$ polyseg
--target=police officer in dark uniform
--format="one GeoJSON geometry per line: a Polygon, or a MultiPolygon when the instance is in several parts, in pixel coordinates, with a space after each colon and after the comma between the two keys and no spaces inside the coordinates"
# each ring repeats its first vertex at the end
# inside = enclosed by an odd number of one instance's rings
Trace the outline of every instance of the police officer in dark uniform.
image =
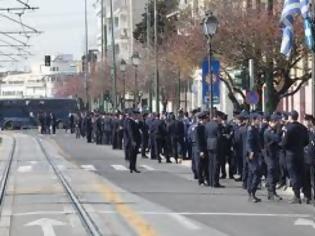
{"type": "Polygon", "coordinates": [[[187,140],[190,144],[192,149],[192,172],[194,176],[194,179],[198,179],[198,157],[199,151],[197,144],[196,132],[196,128],[199,124],[198,117],[199,114],[197,112],[192,118],[192,123],[189,128],[187,132],[187,140]]]}
{"type": "Polygon", "coordinates": [[[102,118],[98,112],[96,115],[96,135],[95,133],[96,137],[96,144],[98,145],[102,144],[102,137],[103,129],[102,118]]]}
{"type": "Polygon", "coordinates": [[[249,115],[247,112],[243,111],[240,115],[242,121],[241,125],[239,129],[241,142],[240,144],[242,145],[241,149],[242,161],[242,174],[243,188],[246,189],[247,189],[248,168],[247,155],[247,132],[249,124],[249,115]]]}
{"type": "Polygon", "coordinates": [[[158,161],[160,164],[162,160],[161,158],[161,156],[163,141],[164,136],[165,138],[166,133],[166,129],[165,122],[161,119],[159,114],[157,114],[156,117],[152,123],[151,131],[153,136],[154,156],[158,161]]]}
{"type": "Polygon", "coordinates": [[[146,151],[148,147],[149,139],[149,127],[146,121],[147,115],[149,114],[143,114],[143,120],[140,121],[139,124],[141,132],[141,154],[142,158],[149,158],[146,155],[146,151]]]}
{"type": "MultiPolygon", "coordinates": [[[[172,152],[175,158],[177,164],[178,162],[179,154],[179,150],[182,151],[184,150],[184,146],[183,148],[184,143],[185,131],[184,123],[181,121],[177,120],[174,114],[169,115],[171,116],[171,119],[169,127],[169,133],[171,140],[171,144],[172,152]]],[[[184,155],[180,154],[181,157],[184,157],[182,156],[184,155]]]]}
{"type": "Polygon", "coordinates": [[[86,118],[86,133],[87,141],[88,143],[92,143],[92,136],[93,128],[92,113],[90,113],[86,118]]]}
{"type": "Polygon", "coordinates": [[[218,143],[221,134],[219,124],[221,123],[221,119],[216,112],[214,118],[207,123],[205,127],[206,131],[207,148],[208,156],[208,167],[209,177],[208,182],[209,186],[214,187],[224,187],[219,183],[220,167],[220,162],[218,154],[218,143]]]}
{"type": "Polygon", "coordinates": [[[193,130],[192,139],[192,143],[193,161],[195,162],[196,170],[196,177],[198,177],[198,181],[199,185],[207,185],[207,182],[205,182],[209,179],[208,170],[208,156],[207,147],[206,132],[205,125],[207,122],[208,117],[208,113],[206,112],[201,112],[197,114],[198,119],[198,123],[195,125],[195,129],[193,130]]]}
{"type": "Polygon", "coordinates": [[[276,185],[279,180],[279,175],[280,171],[279,166],[279,158],[281,137],[278,132],[277,128],[279,124],[279,120],[281,119],[277,114],[273,114],[270,118],[269,125],[267,129],[265,130],[264,135],[265,162],[267,167],[267,171],[266,175],[267,179],[268,197],[268,200],[282,200],[282,198],[277,194],[276,189],[276,185]]]}
{"type": "Polygon", "coordinates": [[[286,126],[286,130],[283,137],[283,144],[285,148],[286,152],[286,156],[287,166],[291,183],[294,193],[294,198],[289,202],[293,204],[300,203],[301,205],[300,191],[302,187],[302,180],[304,172],[304,148],[308,143],[308,132],[305,126],[298,122],[299,115],[297,111],[292,111],[290,114],[290,119],[291,117],[290,123],[286,126]]]}
{"type": "Polygon", "coordinates": [[[306,127],[308,128],[309,138],[309,144],[305,147],[304,152],[305,152],[304,159],[304,170],[303,187],[303,191],[306,201],[307,204],[310,204],[312,200],[314,200],[315,191],[314,180],[315,153],[315,121],[314,117],[310,115],[306,115],[304,119],[306,127]]]}
{"type": "MultiPolygon", "coordinates": [[[[287,179],[289,178],[287,166],[286,157],[286,152],[282,142],[281,141],[279,156],[279,160],[280,176],[278,189],[282,188],[283,187],[287,188],[287,179]]],[[[281,115],[281,119],[280,124],[278,127],[278,132],[281,138],[282,137],[283,137],[285,130],[285,128],[288,122],[288,117],[287,113],[282,113],[281,115]]]]}
{"type": "Polygon", "coordinates": [[[252,114],[251,117],[251,123],[247,131],[246,147],[247,153],[248,176],[247,177],[247,189],[249,196],[249,201],[256,203],[261,201],[262,200],[257,197],[256,198],[256,193],[258,186],[260,182],[260,176],[261,178],[260,170],[259,157],[261,149],[260,147],[259,126],[259,118],[257,114],[252,114]]]}
{"type": "Polygon", "coordinates": [[[224,179],[226,178],[226,163],[228,163],[229,169],[229,178],[232,179],[235,173],[235,163],[233,154],[232,149],[233,129],[231,125],[227,123],[228,116],[226,114],[222,114],[222,124],[220,125],[221,129],[221,138],[219,142],[219,151],[221,170],[222,175],[221,178],[224,179]]]}
{"type": "Polygon", "coordinates": [[[126,143],[126,147],[125,145],[126,150],[129,154],[129,165],[130,173],[140,173],[140,172],[136,167],[137,156],[138,152],[141,142],[141,136],[138,123],[136,121],[139,117],[140,112],[134,110],[129,112],[128,122],[124,124],[126,124],[126,133],[125,131],[126,136],[125,139],[126,143]]]}

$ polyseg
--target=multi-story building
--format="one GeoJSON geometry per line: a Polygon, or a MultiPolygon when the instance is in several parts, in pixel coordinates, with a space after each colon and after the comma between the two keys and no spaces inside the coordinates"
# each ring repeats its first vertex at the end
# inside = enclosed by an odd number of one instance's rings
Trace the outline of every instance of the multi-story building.
{"type": "Polygon", "coordinates": [[[122,59],[129,60],[134,52],[135,50],[135,44],[133,36],[133,32],[137,23],[139,23],[142,19],[142,15],[145,11],[145,7],[148,1],[149,0],[96,0],[94,4],[96,11],[98,22],[98,27],[97,44],[100,53],[102,50],[102,42],[104,46],[104,51],[107,49],[110,53],[112,45],[112,31],[110,1],[112,1],[113,5],[114,37],[115,41],[115,45],[117,60],[122,59]],[[104,28],[102,31],[102,25],[104,28]]]}
{"type": "Polygon", "coordinates": [[[23,74],[17,74],[9,75],[1,79],[0,84],[0,98],[3,99],[28,98],[48,98],[53,97],[53,82],[54,82],[52,77],[46,75],[38,74],[25,73],[23,74]]]}

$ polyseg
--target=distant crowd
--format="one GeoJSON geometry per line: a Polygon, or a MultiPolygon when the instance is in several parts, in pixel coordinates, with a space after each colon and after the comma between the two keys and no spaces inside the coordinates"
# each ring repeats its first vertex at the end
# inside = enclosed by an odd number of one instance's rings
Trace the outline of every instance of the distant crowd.
{"type": "MultiPolygon", "coordinates": [[[[283,199],[277,194],[277,189],[292,187],[295,196],[289,201],[293,204],[301,204],[303,200],[308,204],[314,201],[315,187],[314,181],[315,177],[315,119],[310,115],[302,116],[303,124],[298,122],[299,116],[298,112],[265,114],[258,112],[249,113],[245,111],[235,112],[233,117],[229,120],[227,115],[214,109],[212,116],[206,111],[195,110],[190,113],[180,111],[176,113],[141,113],[133,109],[129,109],[122,113],[111,114],[96,112],[71,114],[69,120],[69,128],[71,133],[75,134],[77,138],[86,138],[87,142],[99,145],[112,145],[112,148],[124,150],[125,159],[129,162],[130,173],[140,173],[136,164],[138,153],[143,158],[149,158],[162,163],[163,159],[167,163],[172,163],[171,158],[177,163],[186,160],[192,160],[192,173],[198,184],[215,188],[224,188],[219,179],[229,178],[242,183],[243,188],[247,190],[250,201],[257,203],[262,200],[255,194],[261,187],[262,179],[266,180],[267,198],[271,201],[279,201],[283,199]],[[302,200],[301,193],[305,196],[302,200]]],[[[51,122],[55,122],[53,115],[49,115],[47,119],[51,122]]]]}

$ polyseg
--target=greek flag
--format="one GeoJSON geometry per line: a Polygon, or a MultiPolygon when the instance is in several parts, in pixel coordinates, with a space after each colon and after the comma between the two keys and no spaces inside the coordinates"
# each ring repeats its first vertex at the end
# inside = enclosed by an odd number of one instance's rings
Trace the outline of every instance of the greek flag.
{"type": "Polygon", "coordinates": [[[290,56],[293,48],[294,32],[293,24],[294,22],[294,17],[300,15],[304,18],[305,36],[305,40],[308,48],[312,50],[314,49],[313,34],[313,26],[311,18],[310,9],[310,0],[285,0],[280,22],[283,29],[283,35],[281,47],[281,53],[288,57],[290,56]]]}

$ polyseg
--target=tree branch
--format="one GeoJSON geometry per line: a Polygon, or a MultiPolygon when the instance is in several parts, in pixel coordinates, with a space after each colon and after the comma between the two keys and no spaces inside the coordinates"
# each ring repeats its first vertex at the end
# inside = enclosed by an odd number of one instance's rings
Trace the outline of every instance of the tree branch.
{"type": "Polygon", "coordinates": [[[301,81],[297,87],[296,88],[296,89],[291,92],[285,93],[287,94],[280,95],[280,98],[284,98],[290,96],[291,96],[298,92],[305,83],[311,78],[311,74],[307,74],[303,76],[300,78],[294,80],[297,81],[301,81]]]}

